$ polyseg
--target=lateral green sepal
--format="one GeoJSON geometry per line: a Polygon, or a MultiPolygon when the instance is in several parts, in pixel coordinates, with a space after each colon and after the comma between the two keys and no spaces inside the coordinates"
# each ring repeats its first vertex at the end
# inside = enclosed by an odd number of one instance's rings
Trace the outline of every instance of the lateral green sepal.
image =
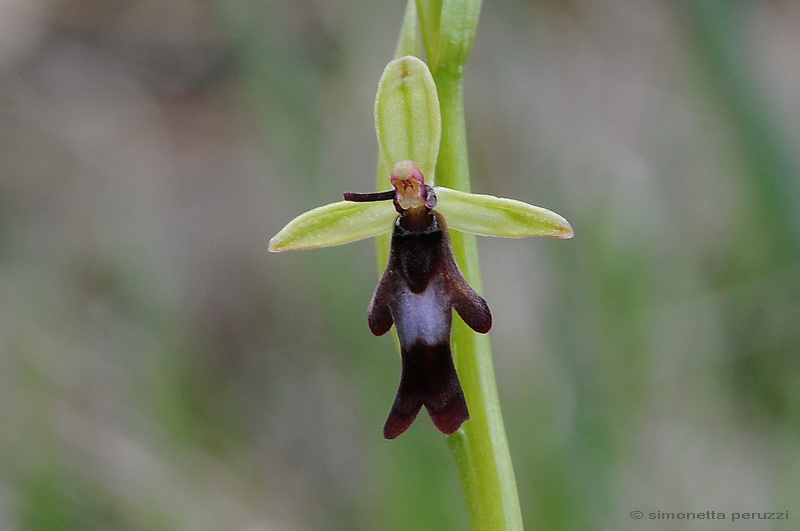
{"type": "Polygon", "coordinates": [[[322,206],[303,213],[291,221],[270,240],[268,250],[272,252],[313,249],[344,244],[390,232],[393,228],[393,222],[397,214],[391,201],[369,202],[356,202],[342,201],[322,206]]]}
{"type": "Polygon", "coordinates": [[[568,239],[573,237],[573,231],[566,219],[552,211],[520,201],[488,195],[467,193],[443,187],[436,187],[435,191],[438,201],[436,208],[444,217],[449,228],[480,235],[514,238],[541,236],[568,239]]]}

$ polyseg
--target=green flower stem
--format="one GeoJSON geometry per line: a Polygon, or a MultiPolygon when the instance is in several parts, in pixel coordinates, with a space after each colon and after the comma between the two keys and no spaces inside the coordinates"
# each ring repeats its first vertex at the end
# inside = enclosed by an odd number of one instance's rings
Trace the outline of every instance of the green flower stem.
{"type": "MultiPolygon", "coordinates": [[[[458,318],[454,320],[451,342],[459,373],[470,409],[471,418],[459,432],[447,438],[448,444],[456,459],[464,488],[472,529],[522,529],[522,520],[514,473],[502,418],[493,367],[489,336],[476,334],[458,318]]],[[[448,77],[437,76],[437,71],[432,72],[439,92],[442,120],[442,138],[437,167],[437,184],[463,191],[470,191],[470,184],[463,102],[463,86],[461,77],[452,76],[460,70],[448,69],[448,77]]],[[[468,282],[478,291],[482,291],[476,236],[461,232],[451,232],[454,254],[468,282]]]]}
{"type": "MultiPolygon", "coordinates": [[[[446,438],[457,464],[462,483],[472,529],[479,530],[522,530],[522,519],[512,464],[500,408],[488,336],[476,334],[455,313],[451,338],[451,347],[472,417],[456,433],[446,438]]],[[[463,72],[475,33],[481,0],[409,0],[396,50],[396,57],[408,55],[421,56],[420,33],[425,46],[427,59],[436,86],[441,114],[441,139],[436,166],[435,185],[465,192],[471,191],[463,100],[463,72]]],[[[468,282],[478,291],[482,291],[476,239],[474,235],[452,230],[450,236],[455,256],[468,282]]],[[[381,235],[377,242],[379,271],[383,271],[388,253],[388,235],[381,235]]],[[[385,189],[386,183],[384,153],[380,152],[378,189],[385,189]]]]}
{"type": "MultiPolygon", "coordinates": [[[[454,319],[451,342],[461,381],[469,404],[471,419],[454,435],[447,437],[448,444],[456,460],[461,478],[472,528],[478,530],[522,529],[522,519],[514,474],[499,402],[488,336],[476,334],[458,316],[454,319]]],[[[435,30],[423,23],[422,28],[424,41],[430,54],[434,47],[430,45],[441,37],[442,41],[436,48],[436,60],[431,67],[438,92],[442,119],[442,133],[435,184],[467,192],[471,191],[463,99],[463,72],[474,34],[481,0],[446,0],[437,4],[442,5],[441,26],[435,30]]],[[[482,291],[476,239],[474,235],[458,232],[450,232],[454,254],[468,282],[478,291],[482,291]]],[[[418,10],[423,14],[425,9],[418,3],[418,10]]]]}

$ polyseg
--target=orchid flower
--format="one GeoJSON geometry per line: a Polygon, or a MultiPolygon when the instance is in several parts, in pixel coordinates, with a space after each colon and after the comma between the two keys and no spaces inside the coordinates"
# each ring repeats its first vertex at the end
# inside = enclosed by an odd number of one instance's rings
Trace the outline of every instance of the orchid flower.
{"type": "Polygon", "coordinates": [[[391,190],[371,193],[344,193],[344,200],[313,209],[292,220],[270,240],[269,250],[273,252],[323,248],[392,232],[388,263],[375,291],[368,309],[368,325],[373,334],[382,335],[395,325],[401,349],[402,372],[399,387],[384,429],[384,437],[394,439],[409,427],[424,405],[437,429],[448,435],[456,432],[469,417],[468,406],[451,356],[450,337],[453,308],[475,332],[486,333],[491,328],[492,318],[487,303],[466,281],[453,256],[448,229],[489,236],[511,237],[544,236],[564,239],[573,237],[572,228],[564,218],[554,212],[516,200],[458,191],[426,183],[426,177],[432,183],[439,143],[440,121],[436,89],[427,66],[419,58],[408,56],[389,62],[380,81],[375,109],[377,130],[383,168],[389,171],[391,190]]]}

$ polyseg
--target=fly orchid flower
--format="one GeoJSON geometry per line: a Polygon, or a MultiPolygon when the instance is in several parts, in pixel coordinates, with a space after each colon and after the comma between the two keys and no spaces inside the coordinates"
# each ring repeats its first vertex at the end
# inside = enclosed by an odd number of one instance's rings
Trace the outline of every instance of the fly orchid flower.
{"type": "Polygon", "coordinates": [[[492,320],[490,311],[484,299],[470,287],[460,270],[453,255],[444,217],[434,210],[437,198],[432,187],[425,184],[423,174],[412,161],[401,161],[395,164],[391,179],[394,190],[376,194],[343,194],[346,201],[372,201],[391,198],[399,215],[394,224],[388,263],[374,294],[368,310],[368,325],[374,335],[383,335],[395,324],[401,348],[402,372],[400,384],[390,413],[384,427],[384,436],[392,440],[408,428],[424,404],[436,428],[446,434],[453,434],[469,417],[467,405],[450,351],[450,334],[453,308],[467,324],[479,333],[489,332],[492,320]]]}
{"type": "Polygon", "coordinates": [[[491,328],[492,318],[487,303],[467,282],[457,264],[451,249],[448,228],[482,235],[508,237],[546,236],[564,239],[573,237],[572,229],[566,219],[551,211],[515,200],[462,192],[425,183],[426,172],[432,177],[439,145],[439,110],[435,86],[426,65],[416,57],[404,57],[389,63],[380,81],[376,106],[376,125],[383,163],[395,161],[389,176],[393,190],[370,193],[344,193],[344,200],[313,209],[295,218],[270,240],[269,250],[275,252],[318,248],[341,244],[392,232],[388,262],[369,305],[368,324],[373,334],[382,335],[395,325],[401,349],[402,372],[399,387],[384,429],[384,437],[394,439],[410,426],[424,405],[435,426],[445,434],[453,434],[469,417],[467,403],[451,356],[450,337],[453,308],[475,332],[486,333],[491,328]]]}

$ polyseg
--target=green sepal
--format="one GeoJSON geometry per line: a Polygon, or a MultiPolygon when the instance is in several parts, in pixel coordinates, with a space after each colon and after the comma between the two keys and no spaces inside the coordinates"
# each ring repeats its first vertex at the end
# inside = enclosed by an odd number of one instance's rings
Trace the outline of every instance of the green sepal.
{"type": "Polygon", "coordinates": [[[271,253],[292,250],[306,250],[344,244],[390,232],[397,214],[391,201],[367,202],[356,202],[342,201],[322,206],[303,213],[291,221],[270,240],[268,249],[271,253]]]}
{"type": "Polygon", "coordinates": [[[436,85],[426,64],[415,56],[403,56],[388,63],[380,79],[375,102],[375,123],[378,142],[384,164],[383,174],[387,179],[395,163],[404,160],[411,160],[415,162],[429,183],[433,182],[441,135],[441,117],[436,85]]]}
{"type": "Polygon", "coordinates": [[[444,217],[449,228],[480,235],[514,238],[542,236],[564,239],[572,238],[573,231],[568,221],[555,212],[517,200],[502,198],[490,195],[468,193],[442,187],[436,187],[435,191],[438,201],[436,208],[444,217]]]}

